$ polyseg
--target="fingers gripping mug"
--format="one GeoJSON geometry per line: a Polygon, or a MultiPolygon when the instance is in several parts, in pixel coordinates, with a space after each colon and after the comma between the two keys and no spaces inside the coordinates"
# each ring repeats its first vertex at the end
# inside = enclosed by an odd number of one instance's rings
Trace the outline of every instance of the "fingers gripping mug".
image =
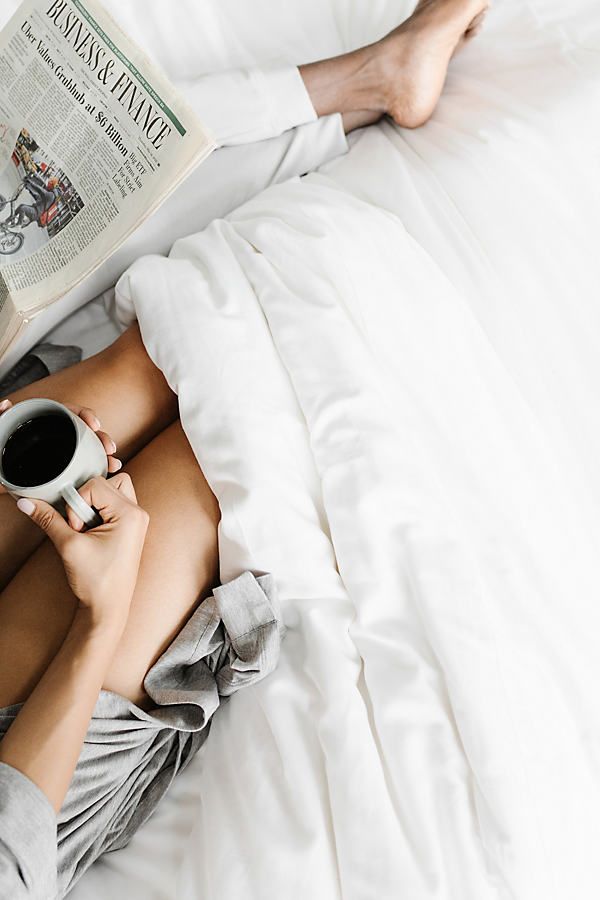
{"type": "Polygon", "coordinates": [[[46,501],[64,515],[66,503],[86,525],[93,526],[100,523],[98,515],[80,496],[77,489],[93,477],[107,475],[107,457],[102,443],[93,431],[77,416],[60,403],[44,399],[34,399],[19,402],[0,417],[0,482],[15,499],[22,497],[46,501]]]}

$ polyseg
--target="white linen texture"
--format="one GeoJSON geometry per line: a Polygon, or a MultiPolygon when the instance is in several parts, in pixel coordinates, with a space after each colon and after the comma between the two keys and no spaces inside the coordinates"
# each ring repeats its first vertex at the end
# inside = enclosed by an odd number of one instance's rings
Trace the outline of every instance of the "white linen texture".
{"type": "MultiPolygon", "coordinates": [[[[594,4],[507,1],[493,7],[487,28],[454,62],[445,94],[432,122],[418,132],[402,132],[387,121],[358,135],[347,157],[300,181],[274,187],[202,233],[177,242],[169,258],[145,257],[118,284],[118,298],[124,322],[137,317],[149,353],[179,395],[183,426],[221,507],[220,548],[224,581],[246,569],[275,573],[288,632],[278,670],[264,683],[234,699],[216,722],[196,768],[191,832],[177,852],[172,882],[151,883],[152,862],[138,857],[133,871],[151,897],[184,900],[200,897],[341,900],[565,900],[596,900],[600,889],[600,786],[598,770],[600,455],[599,189],[600,24],[594,4]]],[[[357,4],[331,4],[350,32],[366,15],[357,4]]],[[[389,25],[393,6],[382,3],[367,10],[389,25]]],[[[216,18],[227,24],[228,2],[216,18]]]]}

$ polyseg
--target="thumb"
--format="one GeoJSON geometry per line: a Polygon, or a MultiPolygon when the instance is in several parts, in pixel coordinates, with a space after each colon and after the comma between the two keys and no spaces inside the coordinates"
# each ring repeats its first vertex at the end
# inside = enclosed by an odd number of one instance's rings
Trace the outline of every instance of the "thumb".
{"type": "Polygon", "coordinates": [[[32,519],[46,534],[59,551],[64,543],[65,539],[73,534],[72,530],[66,522],[56,510],[46,502],[39,500],[34,501],[27,498],[20,498],[17,503],[18,508],[32,519]]]}

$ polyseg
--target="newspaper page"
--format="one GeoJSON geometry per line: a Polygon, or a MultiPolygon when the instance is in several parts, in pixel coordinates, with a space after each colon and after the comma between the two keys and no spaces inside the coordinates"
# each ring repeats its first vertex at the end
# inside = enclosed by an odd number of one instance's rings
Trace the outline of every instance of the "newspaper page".
{"type": "MultiPolygon", "coordinates": [[[[32,315],[65,293],[105,260],[214,146],[213,140],[164,76],[130,40],[96,0],[25,0],[0,35],[0,312],[10,299],[18,316],[32,315]]],[[[5,344],[17,327],[6,311],[0,318],[0,344],[5,344]]]]}

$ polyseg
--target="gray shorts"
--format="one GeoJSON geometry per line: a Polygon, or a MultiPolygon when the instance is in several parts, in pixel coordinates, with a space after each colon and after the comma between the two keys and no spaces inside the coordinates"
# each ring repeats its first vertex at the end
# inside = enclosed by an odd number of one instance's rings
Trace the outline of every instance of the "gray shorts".
{"type": "MultiPolygon", "coordinates": [[[[147,820],[176,775],[183,770],[207,738],[211,718],[224,697],[263,678],[276,667],[283,630],[272,576],[257,577],[247,572],[235,580],[214,590],[214,595],[203,601],[171,645],[148,673],[143,686],[155,706],[147,712],[117,694],[103,691],[98,700],[66,799],[58,818],[58,896],[62,898],[89,866],[104,852],[125,847],[137,829],[147,820]]],[[[0,709],[0,741],[21,708],[20,704],[0,709]]]]}

